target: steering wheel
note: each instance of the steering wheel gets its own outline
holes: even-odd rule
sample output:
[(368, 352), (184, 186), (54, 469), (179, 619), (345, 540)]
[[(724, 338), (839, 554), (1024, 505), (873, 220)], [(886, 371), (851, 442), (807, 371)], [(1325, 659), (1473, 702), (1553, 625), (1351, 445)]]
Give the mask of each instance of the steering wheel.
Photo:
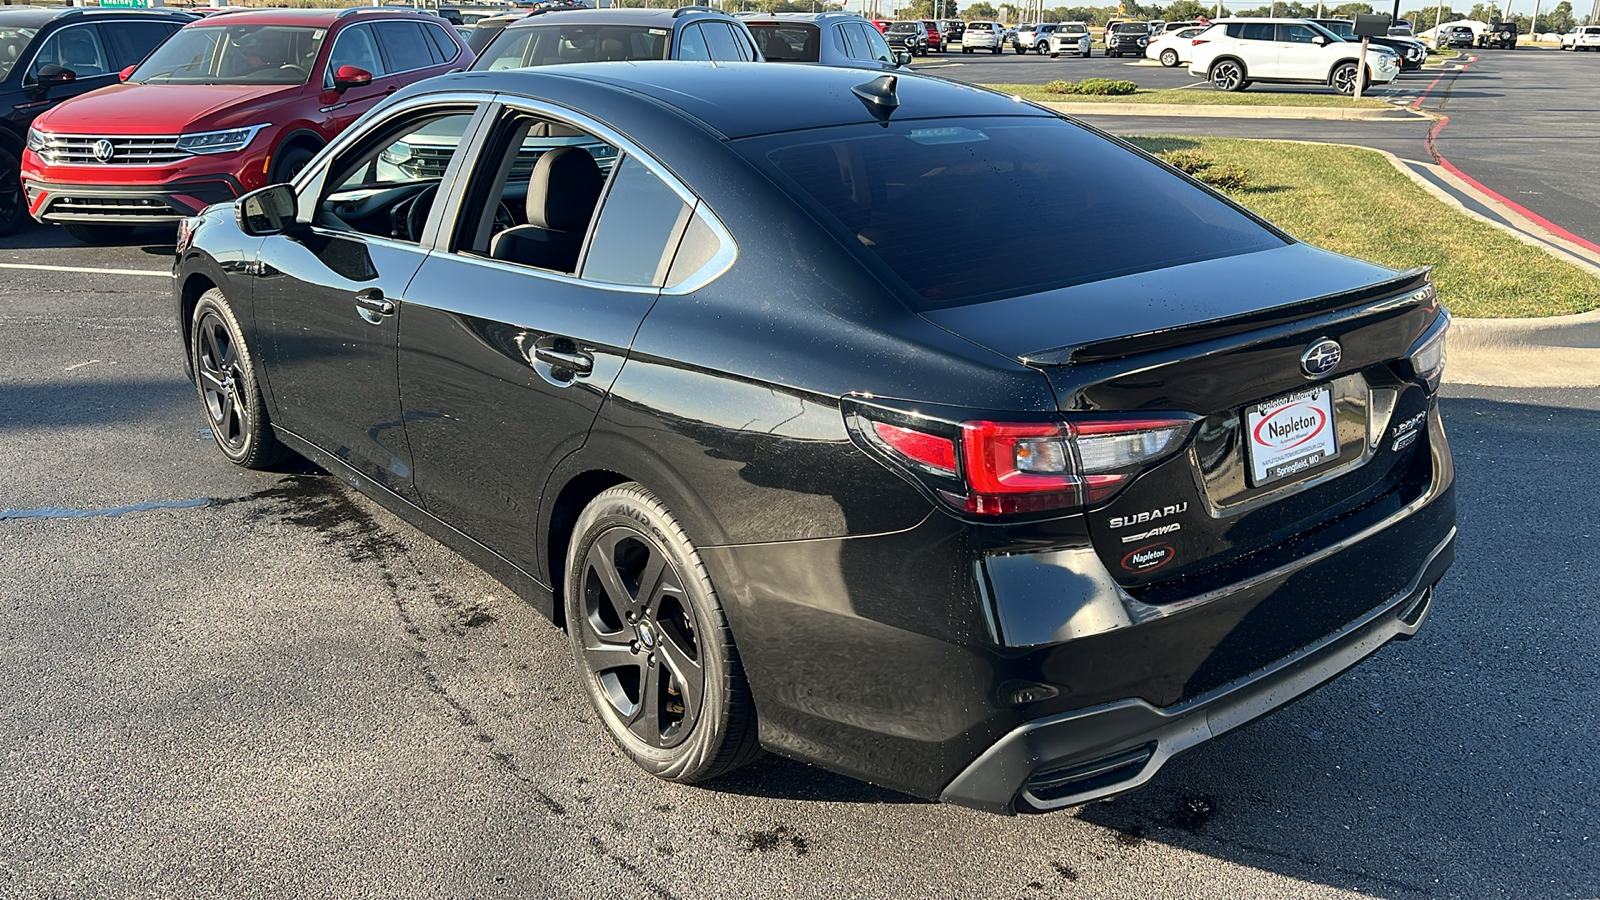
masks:
[(278, 70), (288, 70), (296, 73), (304, 78), (309, 78), (309, 71), (305, 68), (296, 64), (289, 63), (278, 66)]
[(403, 240), (412, 241), (419, 240), (438, 189), (437, 183), (426, 186), (411, 196), (395, 204), (390, 213), (392, 236)]
[(510, 228), (516, 227), (517, 223), (511, 211), (502, 201), (497, 206), (491, 228), (491, 236), (499, 233)]

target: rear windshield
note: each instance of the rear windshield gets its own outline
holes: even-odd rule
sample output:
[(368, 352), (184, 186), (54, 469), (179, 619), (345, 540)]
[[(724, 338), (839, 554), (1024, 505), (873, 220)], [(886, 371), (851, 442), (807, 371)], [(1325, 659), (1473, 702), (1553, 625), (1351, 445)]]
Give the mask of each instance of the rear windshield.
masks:
[(604, 24), (550, 24), (509, 27), (500, 32), (473, 64), (472, 70), (495, 70), (578, 62), (668, 59), (669, 29), (656, 27)]
[[(1168, 168), (1067, 120), (1028, 117), (891, 121), (888, 126), (854, 125), (745, 139), (735, 144), (838, 235), (911, 289), (917, 309), (946, 308), (1282, 246), (1286, 241), (1240, 210)], [(1026, 265), (1003, 264), (1016, 259), (1030, 260)]]
[(768, 61), (818, 62), (820, 57), (820, 29), (814, 25), (799, 23), (746, 23)]

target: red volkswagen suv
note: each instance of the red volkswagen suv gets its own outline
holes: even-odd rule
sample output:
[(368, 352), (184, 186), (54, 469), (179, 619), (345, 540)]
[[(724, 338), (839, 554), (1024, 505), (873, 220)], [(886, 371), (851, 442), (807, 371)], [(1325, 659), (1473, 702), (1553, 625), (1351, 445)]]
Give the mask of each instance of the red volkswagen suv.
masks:
[(356, 8), (341, 10), (245, 10), (221, 13), (183, 27), (139, 65), (123, 71), (123, 82), (65, 102), (34, 120), (20, 169), (30, 214), (39, 222), (60, 224), (77, 239), (98, 244), (124, 240), (137, 225), (171, 223), (264, 185), (289, 180), (328, 141), (377, 102), (407, 84), (471, 64), (473, 57), (452, 27), (434, 15), (384, 8)]

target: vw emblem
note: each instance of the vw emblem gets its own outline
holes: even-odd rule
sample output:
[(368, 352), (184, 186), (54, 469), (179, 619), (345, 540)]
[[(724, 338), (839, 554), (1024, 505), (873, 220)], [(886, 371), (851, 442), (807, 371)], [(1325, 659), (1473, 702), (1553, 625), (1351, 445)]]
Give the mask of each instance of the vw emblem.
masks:
[(114, 145), (108, 140), (102, 139), (95, 142), (93, 146), (93, 154), (95, 159), (101, 162), (109, 162), (113, 157), (115, 150)]
[(1331, 374), (1340, 364), (1342, 357), (1342, 346), (1332, 339), (1323, 339), (1310, 346), (1300, 358), (1301, 368), (1308, 377), (1319, 379)]

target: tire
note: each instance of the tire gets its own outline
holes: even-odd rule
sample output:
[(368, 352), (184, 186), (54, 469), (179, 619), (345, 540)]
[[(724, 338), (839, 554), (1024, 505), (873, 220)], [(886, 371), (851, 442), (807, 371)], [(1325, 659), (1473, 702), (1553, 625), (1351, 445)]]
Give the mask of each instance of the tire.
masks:
[(5, 236), (15, 231), (27, 217), (27, 210), (20, 179), (20, 162), (18, 156), (6, 147), (0, 147), (0, 236)]
[(315, 151), (302, 145), (294, 145), (280, 151), (273, 159), (269, 182), (274, 183), (285, 183), (291, 181), (311, 160), (315, 155)]
[(62, 224), (63, 229), (71, 236), (80, 242), (98, 245), (117, 244), (125, 241), (133, 234), (134, 226), (120, 225), (104, 225), (68, 222)]
[(1035, 48), (1035, 52), (1042, 56), (1048, 54), (1048, 42), (1039, 42)]
[(1019, 45), (1013, 45), (1014, 52), (1018, 55), (1024, 55), (1027, 53), (1027, 49)]
[(730, 629), (698, 552), (665, 506), (638, 483), (627, 483), (604, 491), (587, 506), (577, 520), (567, 554), (564, 599), (567, 626), (580, 679), (594, 709), (615, 742), (640, 767), (661, 779), (682, 783), (699, 783), (740, 767), (759, 756), (755, 710)]
[(1180, 63), (1179, 56), (1175, 49), (1168, 48), (1161, 51), (1159, 55), (1159, 61), (1165, 67), (1175, 67)]
[(1337, 66), (1330, 75), (1329, 83), (1334, 89), (1342, 94), (1349, 96), (1354, 95), (1358, 73), (1357, 63), (1352, 62), (1346, 62)]
[(197, 388), (215, 444), (229, 461), (244, 468), (257, 469), (272, 468), (290, 453), (277, 439), (266, 413), (253, 354), (242, 338), (242, 330), (223, 292), (214, 287), (201, 296), (191, 317), (189, 351)]
[(1220, 90), (1231, 92), (1243, 90), (1248, 84), (1244, 77), (1243, 65), (1232, 59), (1225, 59), (1213, 64), (1208, 74), (1208, 80)]
[(992, 49), (990, 54), (994, 55), (1002, 54), (1003, 48), (998, 45)]

